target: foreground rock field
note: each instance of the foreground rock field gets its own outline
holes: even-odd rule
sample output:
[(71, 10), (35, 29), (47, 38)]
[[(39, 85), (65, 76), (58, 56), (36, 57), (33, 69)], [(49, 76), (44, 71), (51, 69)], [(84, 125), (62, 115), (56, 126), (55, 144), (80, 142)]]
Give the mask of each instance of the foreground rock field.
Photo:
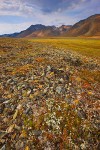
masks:
[(100, 75), (99, 72), (100, 68), (98, 60), (89, 57), (84, 55), (79, 54), (69, 49), (55, 47), (51, 45), (47, 45), (40, 42), (33, 42), (28, 40), (18, 39), (0, 39), (0, 146), (1, 150), (99, 150), (99, 129), (100, 125), (99, 120), (99, 101), (100, 97), (99, 88)]

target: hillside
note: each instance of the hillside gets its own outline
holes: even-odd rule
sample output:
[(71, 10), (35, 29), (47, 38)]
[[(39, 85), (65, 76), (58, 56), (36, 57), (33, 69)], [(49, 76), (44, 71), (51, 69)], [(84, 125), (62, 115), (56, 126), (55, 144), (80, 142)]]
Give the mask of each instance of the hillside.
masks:
[(26, 37), (34, 32), (42, 30), (46, 28), (46, 26), (44, 25), (39, 24), (35, 25), (32, 25), (28, 28), (25, 30), (20, 32), (17, 36), (17, 38), (21, 38)]
[(29, 38), (38, 37), (46, 37), (55, 36), (59, 36), (59, 32), (57, 28), (54, 26), (48, 26), (43, 29), (37, 30), (33, 32), (27, 36), (25, 36)]
[(81, 36), (100, 36), (100, 15), (94, 15), (92, 16), (91, 16), (88, 18), (84, 20), (82, 20), (75, 24), (70, 28), (68, 32), (64, 33), (65, 36), (76, 36), (74, 37)]

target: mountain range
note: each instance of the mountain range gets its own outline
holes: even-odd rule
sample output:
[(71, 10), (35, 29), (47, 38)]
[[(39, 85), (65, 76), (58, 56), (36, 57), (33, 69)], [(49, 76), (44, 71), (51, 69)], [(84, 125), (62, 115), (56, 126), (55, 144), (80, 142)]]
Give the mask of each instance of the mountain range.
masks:
[(18, 33), (8, 34), (1, 35), (0, 37), (7, 37), (24, 38), (33, 38), (38, 37), (36, 38), (45, 37), (61, 37), (59, 36), (64, 37), (62, 36), (69, 37), (81, 37), (85, 36), (87, 37), (96, 36), (100, 36), (100, 14), (96, 14), (91, 16), (86, 19), (82, 20), (78, 22), (73, 25), (63, 25), (59, 27), (53, 26), (47, 26), (40, 24), (32, 25), (28, 28), (25, 30)]

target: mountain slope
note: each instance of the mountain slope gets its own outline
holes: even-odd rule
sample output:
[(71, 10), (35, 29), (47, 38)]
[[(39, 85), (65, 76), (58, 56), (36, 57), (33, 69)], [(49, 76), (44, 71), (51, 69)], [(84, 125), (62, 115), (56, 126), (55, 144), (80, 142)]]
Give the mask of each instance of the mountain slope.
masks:
[(62, 35), (69, 30), (72, 26), (73, 25), (63, 25), (58, 28), (58, 29), (60, 33), (60, 35)]
[(27, 38), (40, 37), (46, 37), (55, 36), (59, 36), (59, 32), (55, 26), (45, 26), (45, 28), (43, 29), (37, 30), (33, 32), (27, 36), (26, 35)]
[(21, 32), (17, 35), (18, 38), (22, 38), (27, 36), (33, 33), (33, 32), (41, 30), (46, 28), (46, 26), (45, 25), (37, 24), (36, 25), (32, 25), (28, 28), (25, 30)]
[(75, 24), (70, 28), (68, 32), (64, 33), (64, 35), (69, 36), (77, 36), (75, 37), (80, 36), (100, 36), (100, 15), (98, 14), (99, 15), (95, 15), (91, 16), (84, 20), (82, 20)]
[[(64, 32), (69, 30), (71, 27), (72, 26), (67, 25), (69, 26), (63, 25), (59, 27), (52, 26), (48, 26), (40, 25), (42, 26), (36, 25), (32, 25), (31, 28), (34, 30), (30, 30), (30, 27), (21, 33), (16, 37), (24, 37), (28, 38), (39, 37), (50, 37), (61, 36)], [(34, 27), (36, 27), (35, 31), (34, 28)], [(40, 28), (37, 27), (39, 26)]]

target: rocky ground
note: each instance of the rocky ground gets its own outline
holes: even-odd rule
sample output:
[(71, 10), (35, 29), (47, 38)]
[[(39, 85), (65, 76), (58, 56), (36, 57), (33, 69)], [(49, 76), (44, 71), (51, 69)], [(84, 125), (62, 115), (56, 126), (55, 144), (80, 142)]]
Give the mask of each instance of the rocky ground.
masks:
[(44, 45), (42, 43), (32, 42), (26, 40), (16, 39), (0, 39), (0, 146), (1, 150), (99, 150), (99, 94), (99, 64), (97, 60), (91, 59), (74, 52), (70, 50)]

